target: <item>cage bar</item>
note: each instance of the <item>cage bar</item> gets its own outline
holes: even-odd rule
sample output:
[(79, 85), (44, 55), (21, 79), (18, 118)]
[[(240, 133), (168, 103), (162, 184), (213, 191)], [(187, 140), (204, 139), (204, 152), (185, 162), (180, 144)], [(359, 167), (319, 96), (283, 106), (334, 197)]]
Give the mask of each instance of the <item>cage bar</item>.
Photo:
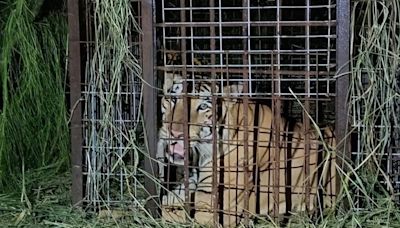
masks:
[(71, 132), (71, 164), (72, 168), (71, 172), (72, 178), (72, 193), (71, 191), (73, 205), (80, 205), (83, 197), (82, 161), (82, 122), (81, 118), (82, 110), (80, 102), (81, 86), (81, 60), (80, 29), (79, 4), (79, 0), (68, 0), (68, 19), (69, 41), (69, 70), (70, 92), (71, 122), (70, 126)]
[[(219, 204), (221, 195), (219, 190), (223, 188), (220, 184), (221, 179), (218, 179), (218, 175), (213, 175), (212, 180), (212, 190), (213, 198), (212, 200), (214, 209), (213, 212), (213, 221), (215, 226), (220, 223), (219, 215), (218, 210), (221, 208)], [(215, 124), (213, 124), (212, 128), (213, 134), (212, 132), (213, 138), (212, 142), (213, 146), (213, 151), (217, 152), (212, 154), (212, 169), (214, 173), (219, 172), (217, 161), (218, 161), (218, 156), (220, 151), (218, 147), (219, 143), (217, 139), (218, 135), (217, 134), (217, 128)], [(212, 51), (216, 50), (216, 34), (215, 27), (210, 27), (210, 50)], [(210, 22), (215, 22), (215, 0), (209, 0), (210, 9), (209, 7)], [(211, 66), (211, 79), (213, 80), (212, 85), (212, 89), (211, 93), (214, 94), (217, 92), (215, 91), (216, 85), (216, 75), (215, 68)], [(212, 112), (215, 113), (217, 112), (217, 97), (212, 95)], [(210, 65), (216, 65), (216, 57), (213, 52), (210, 57)], [(191, 50), (194, 50), (193, 45), (193, 39), (196, 39), (193, 35), (193, 27), (191, 27), (192, 31), (191, 36), (192, 34), (192, 46)], [(217, 118), (215, 114), (213, 117), (213, 123), (217, 123)], [(193, 19), (191, 17), (191, 22)], [(191, 56), (194, 58), (194, 55)]]
[[(244, 114), (243, 112), (244, 133), (243, 137), (244, 157), (243, 165), (244, 175), (244, 202), (243, 206), (244, 214), (244, 223), (246, 226), (249, 222), (249, 213), (248, 215), (249, 207), (249, 185), (245, 183), (249, 183), (249, 142), (248, 144), (249, 136), (249, 128), (248, 113), (249, 103), (248, 96), (245, 95), (243, 98), (243, 106)], [(243, 8), (242, 13), (242, 20), (248, 23), (242, 27), (242, 35), (246, 38), (242, 39), (243, 44), (242, 44), (244, 52), (242, 56), (243, 60), (242, 59), (243, 65), (249, 66), (249, 56), (246, 51), (249, 49), (249, 45), (250, 39), (247, 38), (250, 32), (250, 16), (245, 8), (249, 6), (249, 0), (243, 0), (242, 3)], [(250, 84), (249, 82), (250, 76), (251, 71), (247, 70), (248, 67), (244, 68), (242, 75), (243, 77), (243, 93), (248, 93)]]
[[(340, 47), (336, 52), (337, 58), (337, 67), (338, 71), (337, 73), (338, 77), (336, 81), (337, 92), (348, 94), (346, 92), (348, 89), (349, 82), (348, 81), (348, 72), (350, 72), (350, 67), (349, 63), (350, 57), (350, 36), (350, 1), (346, 0), (337, 0), (337, 24), (337, 46)], [(337, 107), (336, 106), (337, 114), (337, 118), (336, 119), (338, 139), (345, 139), (344, 134), (347, 127), (347, 110), (346, 104), (347, 104), (345, 96), (341, 96), (336, 99)]]
[[(141, 1), (141, 10), (142, 14), (141, 21), (142, 29), (143, 33), (141, 37), (142, 50), (141, 48), (142, 56), (143, 78), (145, 81), (143, 91), (143, 109), (147, 146), (149, 157), (145, 159), (144, 168), (150, 176), (146, 176), (144, 184), (147, 191), (151, 196), (157, 196), (160, 194), (157, 190), (156, 182), (154, 180), (151, 176), (157, 176), (158, 171), (158, 167), (152, 158), (156, 158), (156, 154), (157, 136), (156, 132), (157, 126), (157, 118), (156, 114), (158, 109), (157, 104), (157, 95), (154, 89), (157, 84), (154, 76), (155, 72), (154, 67), (156, 62), (156, 58), (154, 46), (155, 42), (154, 29), (154, 18), (153, 13), (154, 9), (154, 5), (153, 1)], [(146, 209), (150, 211), (151, 214), (155, 216), (160, 215), (158, 206), (159, 204), (159, 197), (154, 197), (147, 202)]]
[[(336, 43), (337, 49), (336, 54), (337, 68), (336, 90), (336, 94), (348, 94), (349, 81), (350, 63), (350, 0), (337, 0), (337, 8), (336, 12), (337, 24), (336, 30), (337, 36)], [(341, 156), (338, 156), (338, 165), (344, 168), (344, 161), (351, 161), (351, 152), (349, 149), (350, 143), (346, 134), (348, 123), (348, 117), (347, 96), (341, 95), (343, 96), (336, 96), (335, 107), (336, 112), (335, 121), (335, 125), (337, 141), (341, 143), (338, 145), (337, 150)], [(337, 182), (337, 188), (339, 191), (340, 187), (339, 182)], [(340, 160), (342, 156), (343, 161)]]

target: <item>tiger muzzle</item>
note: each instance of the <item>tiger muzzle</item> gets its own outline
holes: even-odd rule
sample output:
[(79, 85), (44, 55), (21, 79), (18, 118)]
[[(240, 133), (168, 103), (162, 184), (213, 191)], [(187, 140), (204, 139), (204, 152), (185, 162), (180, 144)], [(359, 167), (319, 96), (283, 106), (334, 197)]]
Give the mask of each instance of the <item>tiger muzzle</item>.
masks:
[(182, 165), (184, 162), (185, 153), (184, 142), (184, 133), (179, 131), (172, 130), (170, 131), (171, 135), (171, 139), (172, 138), (169, 144), (169, 151), (168, 151), (170, 156), (169, 158), (170, 162), (174, 163), (175, 164)]

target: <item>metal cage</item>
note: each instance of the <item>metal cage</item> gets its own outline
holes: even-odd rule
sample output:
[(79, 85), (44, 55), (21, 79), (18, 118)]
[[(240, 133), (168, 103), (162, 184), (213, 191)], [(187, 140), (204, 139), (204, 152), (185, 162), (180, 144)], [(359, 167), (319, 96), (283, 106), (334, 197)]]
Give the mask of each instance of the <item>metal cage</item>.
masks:
[[(137, 150), (143, 140), (140, 117), (141, 113), (141, 103), (142, 83), (139, 77), (134, 77), (135, 73), (126, 63), (120, 71), (115, 72), (101, 64), (108, 64), (99, 61), (97, 45), (101, 47), (103, 51), (111, 54), (113, 50), (107, 49), (107, 41), (99, 40), (95, 31), (105, 32), (107, 28), (105, 24), (98, 26), (102, 23), (96, 14), (95, 4), (100, 4), (93, 1), (70, 1), (68, 3), (70, 40), (70, 86), (72, 114), (71, 121), (72, 167), (73, 180), (72, 193), (73, 202), (91, 210), (99, 210), (111, 208), (124, 208), (134, 205), (132, 197), (144, 198), (142, 187), (143, 177), (137, 173), (137, 168), (140, 164), (140, 154)], [(134, 31), (134, 24), (130, 24), (129, 35), (124, 34), (124, 43), (129, 48), (128, 52), (137, 60), (141, 62), (141, 38), (140, 31)], [(131, 9), (134, 13), (134, 20), (140, 23), (141, 19), (141, 5), (139, 1), (130, 1)], [(113, 73), (121, 75), (116, 82), (112, 77)]]
[[(161, 192), (163, 215), (166, 219), (181, 221), (188, 217), (198, 218), (206, 216), (201, 210), (206, 210), (211, 221), (225, 225), (245, 221), (254, 213), (260, 216), (282, 218), (291, 211), (286, 203), (284, 212), (278, 200), (286, 197), (286, 201), (291, 201), (293, 195), (304, 194), (304, 210), (311, 213), (312, 209), (321, 208), (321, 197), (335, 199), (337, 183), (331, 183), (329, 194), (321, 189), (315, 190), (309, 178), (313, 172), (323, 172), (313, 164), (312, 156), (313, 146), (316, 142), (311, 133), (316, 126), (336, 125), (337, 138), (343, 137), (346, 123), (335, 124), (338, 119), (345, 120), (346, 111), (336, 109), (345, 107), (342, 92), (346, 93), (346, 78), (337, 79), (333, 77), (344, 68), (339, 69), (347, 57), (343, 50), (337, 50), (337, 43), (342, 44), (339, 48), (346, 48), (346, 35), (337, 40), (337, 31), (344, 32), (336, 27), (343, 18), (336, 20), (336, 11), (339, 6), (344, 10), (341, 14), (348, 15), (345, 1), (317, 0), (272, 0), (266, 1), (254, 0), (235, 0), (231, 1), (215, 0), (206, 1), (190, 0), (158, 0), (155, 5), (156, 17), (157, 70), (160, 88), (166, 83), (167, 75), (177, 75), (182, 78), (182, 91), (178, 95), (174, 91), (159, 95), (168, 101), (176, 104), (183, 102), (183, 117), (162, 118), (161, 124), (170, 130), (180, 124), (182, 133), (178, 138), (172, 135), (160, 136), (161, 140), (165, 140), (170, 146), (165, 148), (162, 169), (164, 187)], [(191, 189), (192, 177), (203, 169), (193, 157), (197, 153), (190, 149), (194, 139), (190, 132), (192, 128), (200, 123), (194, 121), (192, 105), (204, 96), (196, 87), (209, 83), (211, 92), (206, 95), (211, 102), (212, 122), (209, 126), (212, 133), (211, 139), (201, 139), (212, 146), (212, 163), (207, 168), (213, 172), (210, 192), (206, 209), (197, 207), (196, 192)], [(303, 123), (301, 133), (305, 147), (298, 149), (304, 151), (303, 164), (296, 168), (304, 172), (302, 190), (297, 189), (290, 176), (297, 171), (284, 173), (283, 169), (297, 170), (291, 165), (297, 162), (294, 158), (282, 155), (284, 148), (294, 148), (296, 141), (287, 140), (297, 133), (293, 128), (282, 127), (288, 123)], [(222, 102), (232, 102), (240, 106), (243, 112), (243, 122), (240, 127), (222, 123), (218, 114), (223, 107)], [(258, 147), (268, 141), (269, 171), (265, 175), (260, 173)], [(230, 159), (223, 147), (229, 145), (239, 148), (243, 161), (233, 166), (221, 157)], [(254, 122), (254, 118), (264, 118), (258, 109), (270, 108), (272, 123), (270, 127), (260, 126)], [(185, 149), (183, 164), (176, 164), (171, 154), (178, 157), (171, 151), (178, 142)], [(226, 139), (222, 134), (220, 128), (233, 129), (243, 133), (243, 139)], [(240, 85), (244, 88), (238, 97), (214, 88), (225, 88)], [(239, 199), (239, 206), (227, 206), (222, 202), (227, 196)], [(245, 173), (232, 178), (237, 181), (230, 184), (222, 176), (229, 176), (230, 168), (232, 173)], [(260, 209), (259, 200), (266, 197), (269, 205), (266, 209)], [(260, 184), (260, 176), (269, 179), (267, 184)], [(318, 161), (322, 157), (323, 151), (319, 150)], [(239, 191), (241, 195), (234, 195), (232, 190)], [(270, 135), (271, 139), (265, 139), (266, 135)], [(234, 222), (229, 215), (234, 215)], [(263, 130), (269, 133), (263, 135)], [(338, 61), (337, 56), (343, 57)], [(322, 166), (326, 163), (318, 163)]]
[[(128, 40), (132, 51), (142, 63), (144, 83), (131, 79), (129, 69), (124, 75), (120, 92), (112, 95), (121, 97), (113, 103), (111, 122), (116, 125), (118, 134), (107, 129), (100, 130), (99, 123), (105, 114), (100, 107), (103, 101), (92, 81), (97, 73), (89, 71), (93, 55), (94, 27), (92, 1), (68, 0), (70, 60), (69, 65), (72, 114), (71, 119), (71, 153), (73, 182), (72, 193), (74, 203), (88, 205), (101, 210), (103, 205), (118, 207), (132, 205), (126, 191), (137, 196), (136, 186), (142, 186), (143, 179), (148, 193), (153, 196), (158, 195), (161, 203), (161, 216), (167, 219), (185, 220), (191, 217), (196, 219), (196, 213), (208, 213), (215, 224), (249, 223), (249, 218), (256, 214), (262, 217), (285, 218), (290, 209), (283, 212), (278, 200), (295, 194), (304, 196), (304, 211), (310, 212), (322, 205), (318, 197), (335, 199), (335, 184), (330, 185), (331, 192), (316, 191), (306, 177), (313, 172), (321, 173), (313, 162), (311, 153), (316, 144), (320, 150), (323, 145), (310, 134), (315, 125), (322, 126), (336, 125), (336, 140), (343, 138), (346, 127), (346, 77), (335, 78), (334, 76), (348, 71), (349, 3), (344, 0), (211, 0), (207, 1), (191, 0), (131, 1), (142, 30), (141, 34), (132, 33)], [(211, 193), (207, 199), (211, 206), (205, 209), (196, 204), (196, 189), (190, 188), (194, 174), (201, 174), (201, 167), (191, 151), (190, 146), (193, 141), (188, 132), (196, 124), (188, 113), (190, 105), (200, 97), (197, 87), (207, 82), (213, 88), (208, 98), (212, 104), (213, 119), (210, 126), (212, 137), (202, 140), (210, 146), (212, 159), (208, 171), (213, 171)], [(159, 189), (151, 178), (140, 177), (119, 165), (121, 161), (127, 164), (135, 163), (128, 138), (133, 137), (131, 129), (137, 127), (140, 111), (139, 98), (143, 92), (143, 104), (145, 140), (150, 156), (155, 159), (159, 155), (157, 145), (162, 139), (165, 144), (171, 144), (171, 135), (161, 135), (157, 142), (157, 128), (163, 125), (180, 124), (183, 129), (182, 138), (172, 138), (174, 144), (180, 142), (185, 150), (183, 164), (175, 164), (165, 157), (158, 161), (159, 167), (153, 159), (143, 158), (145, 170), (150, 174), (156, 175), (158, 167), (163, 171), (162, 185)], [(243, 106), (242, 140), (225, 139), (220, 136), (219, 128), (236, 129), (232, 125), (221, 123), (216, 114), (223, 108), (221, 101), (238, 103)], [(303, 161), (300, 169), (304, 169), (302, 190), (291, 186), (290, 173), (281, 172), (295, 163), (290, 159), (281, 160), (280, 149), (294, 148), (294, 134), (304, 134)], [(168, 99), (182, 99), (184, 114), (180, 122), (162, 121), (162, 114), (158, 112), (160, 101), (163, 96)], [(180, 75), (183, 79), (183, 90), (179, 98), (172, 94), (156, 94), (155, 86), (162, 88), (166, 80), (165, 74)], [(260, 145), (270, 141), (269, 150), (267, 184), (260, 182), (258, 155), (251, 157)], [(252, 108), (257, 110), (268, 109), (273, 120), (270, 127), (257, 126), (248, 114)], [(239, 147), (244, 159), (240, 164), (226, 164), (223, 158), (223, 148), (232, 145)], [(223, 199), (227, 199), (226, 191), (232, 192), (243, 189), (243, 196), (231, 195), (244, 201), (243, 208), (224, 206)], [(233, 177), (238, 182), (228, 186), (223, 177), (230, 168), (235, 175), (240, 173), (241, 177)], [(244, 86), (240, 94), (228, 94), (214, 88)], [(267, 210), (256, 203), (261, 195), (268, 200)], [(169, 197), (183, 197), (178, 206), (170, 204)], [(156, 201), (149, 200), (148, 208), (156, 214)], [(285, 126), (303, 123), (301, 130)], [(94, 143), (101, 138), (107, 140), (106, 144)], [(163, 157), (169, 154), (168, 147), (163, 150)], [(266, 131), (272, 137), (268, 140), (263, 136)], [(168, 217), (169, 211), (177, 216)], [(253, 187), (245, 184), (253, 181)]]

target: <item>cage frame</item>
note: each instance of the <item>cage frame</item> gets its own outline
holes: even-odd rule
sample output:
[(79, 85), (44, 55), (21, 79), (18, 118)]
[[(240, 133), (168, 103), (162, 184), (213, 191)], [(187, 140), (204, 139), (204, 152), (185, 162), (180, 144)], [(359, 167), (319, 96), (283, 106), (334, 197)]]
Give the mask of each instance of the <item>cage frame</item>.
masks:
[[(80, 103), (82, 66), (81, 57), (81, 45), (79, 19), (79, 0), (67, 0), (68, 18), (68, 27), (70, 32), (69, 39), (69, 64), (68, 68), (69, 72), (70, 87), (71, 121), (70, 125), (71, 135), (72, 188), (71, 197), (74, 205), (80, 206), (83, 198), (82, 153), (82, 108)], [(155, 31), (155, 0), (141, 0), (142, 24), (142, 43), (143, 77), (146, 82), (143, 89), (144, 97), (143, 108), (146, 133), (146, 140), (148, 147), (149, 153), (152, 158), (156, 157), (157, 121), (154, 113), (158, 111), (157, 104), (157, 96), (154, 88), (156, 84), (155, 77), (155, 72), (156, 68), (155, 61), (156, 56), (155, 51), (156, 42)], [(350, 0), (336, 0), (336, 43), (337, 47), (336, 54), (337, 75), (336, 84), (336, 94), (347, 94), (349, 82), (348, 78), (350, 55)], [(348, 125), (347, 114), (348, 116), (347, 97), (343, 96), (336, 96), (335, 103), (335, 130), (336, 136), (339, 142), (346, 139), (346, 132)], [(157, 190), (153, 181), (147, 177), (145, 181), (145, 186), (148, 192), (155, 197), (148, 201), (147, 208), (151, 211), (153, 215), (157, 215)], [(150, 174), (156, 174), (158, 168), (154, 161), (150, 159), (146, 159), (145, 164), (145, 170)], [(344, 159), (350, 158), (350, 154), (348, 148), (349, 142), (345, 141), (340, 146), (338, 150)], [(343, 167), (343, 161), (337, 161), (339, 165)]]
[(68, 39), (69, 47), (68, 60), (69, 64), (68, 68), (68, 72), (70, 84), (70, 97), (71, 111), (70, 109), (71, 117), (70, 129), (71, 149), (71, 164), (72, 168), (71, 173), (72, 177), (71, 196), (73, 205), (77, 206), (81, 206), (81, 202), (83, 198), (83, 194), (82, 153), (83, 132), (82, 131), (82, 108), (80, 103), (81, 95), (81, 77), (82, 73), (81, 62), (81, 54), (80, 19), (79, 0), (67, 0), (69, 38)]
[[(350, 41), (349, 37), (350, 19), (350, 1), (340, 0), (336, 0), (336, 21), (332, 23), (336, 26), (336, 72), (335, 70), (336, 79), (335, 83), (336, 87), (335, 94), (336, 94), (335, 101), (335, 134), (338, 142), (340, 142), (337, 152), (338, 156), (337, 163), (340, 167), (344, 168), (345, 160), (349, 159), (350, 152), (348, 149), (349, 141), (341, 141), (346, 139), (346, 133), (348, 125), (348, 121), (347, 117), (348, 113), (347, 102), (348, 80), (349, 72), (349, 49)], [(184, 24), (181, 20), (177, 22), (163, 22), (158, 24), (162, 26), (168, 25), (173, 27), (180, 28), (183, 35), (185, 30)], [(201, 22), (197, 23), (191, 22), (185, 22), (190, 26), (204, 26), (208, 24), (208, 22)], [(176, 66), (181, 68), (183, 72), (189, 71), (191, 69), (186, 69), (185, 64)], [(241, 22), (231, 22), (230, 25), (242, 24), (247, 22), (239, 21)], [(286, 22), (285, 25), (294, 25), (297, 23), (291, 22)], [(211, 76), (215, 73), (215, 69), (210, 69)], [(323, 22), (313, 21), (314, 24), (322, 23), (322, 24), (327, 22)], [(243, 98), (244, 105), (246, 105), (247, 98)], [(339, 191), (340, 185), (338, 181), (336, 187)], [(175, 10), (184, 9), (181, 5)], [(162, 67), (156, 66), (161, 70), (168, 69)], [(212, 28), (215, 26), (210, 26), (210, 32), (212, 35)], [(192, 69), (193, 65), (187, 66), (195, 71), (197, 69)], [(182, 42), (184, 42), (186, 36), (182, 37)], [(214, 39), (210, 37), (210, 43), (212, 43)], [(210, 6), (210, 11), (214, 9)], [(185, 145), (187, 140), (185, 135)], [(247, 148), (245, 145), (245, 153)], [(215, 217), (213, 221), (217, 221)], [(246, 214), (244, 219), (247, 219)], [(187, 75), (184, 72), (183, 75)]]

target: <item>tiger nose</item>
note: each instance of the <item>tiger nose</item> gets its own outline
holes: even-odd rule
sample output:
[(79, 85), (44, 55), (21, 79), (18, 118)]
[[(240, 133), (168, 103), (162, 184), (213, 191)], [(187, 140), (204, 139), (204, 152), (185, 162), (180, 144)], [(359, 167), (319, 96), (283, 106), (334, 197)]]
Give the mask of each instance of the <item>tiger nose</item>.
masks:
[(171, 135), (175, 138), (183, 138), (184, 134), (184, 133), (179, 131), (171, 130)]

